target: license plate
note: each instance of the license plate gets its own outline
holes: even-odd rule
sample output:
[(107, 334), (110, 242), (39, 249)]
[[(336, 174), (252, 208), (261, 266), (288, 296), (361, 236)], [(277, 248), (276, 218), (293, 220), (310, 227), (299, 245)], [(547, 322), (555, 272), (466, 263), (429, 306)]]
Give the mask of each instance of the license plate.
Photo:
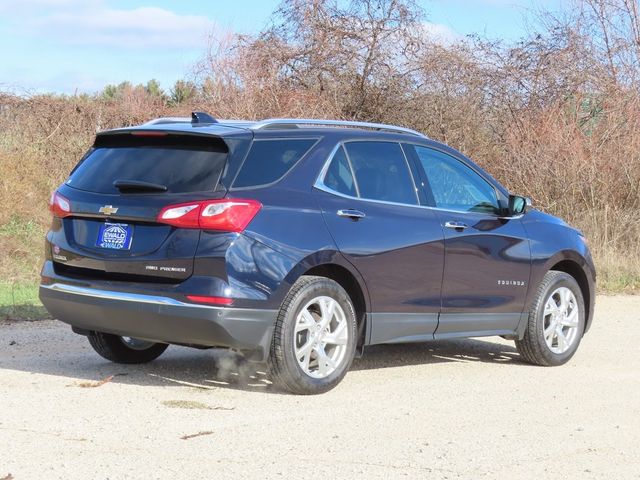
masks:
[(112, 249), (126, 250), (130, 249), (132, 238), (133, 227), (131, 225), (119, 223), (104, 223), (100, 228), (96, 245), (101, 248)]

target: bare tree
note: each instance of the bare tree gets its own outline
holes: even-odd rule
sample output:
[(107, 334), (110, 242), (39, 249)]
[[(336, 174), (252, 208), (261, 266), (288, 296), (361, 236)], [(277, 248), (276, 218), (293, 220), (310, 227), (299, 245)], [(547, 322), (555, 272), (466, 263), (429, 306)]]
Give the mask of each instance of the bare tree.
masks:
[(605, 283), (621, 286), (640, 286), (640, 130), (640, 32), (638, 0), (575, 0), (561, 12), (540, 12), (532, 32), (517, 42), (504, 42), (474, 37), (446, 44), (429, 37), (424, 26), (425, 13), (411, 0), (284, 0), (265, 29), (253, 37), (215, 31), (192, 77), (173, 92), (175, 101), (168, 105), (150, 82), (146, 88), (125, 83), (105, 89), (102, 95), (61, 97), (0, 95), (0, 200), (8, 204), (31, 188), (35, 200), (16, 205), (10, 212), (45, 224), (49, 218), (40, 206), (90, 144), (96, 129), (139, 123), (154, 116), (186, 114), (196, 105), (220, 118), (261, 118), (272, 116), (343, 118), (388, 122), (415, 128), (462, 151), (487, 168), (513, 191), (532, 196), (538, 207), (560, 215), (586, 232)]

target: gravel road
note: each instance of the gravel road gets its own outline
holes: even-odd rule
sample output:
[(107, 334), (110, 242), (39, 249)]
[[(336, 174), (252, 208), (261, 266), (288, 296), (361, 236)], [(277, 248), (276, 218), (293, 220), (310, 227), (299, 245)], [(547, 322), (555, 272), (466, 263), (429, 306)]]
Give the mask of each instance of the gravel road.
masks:
[(223, 478), (381, 478), (640, 479), (640, 297), (598, 297), (595, 323), (571, 363), (559, 368), (542, 368), (522, 364), (512, 343), (498, 338), (435, 342), (430, 344), (370, 347), (337, 388), (324, 395), (312, 397), (291, 396), (272, 389), (263, 372), (238, 367), (231, 354), (172, 347), (159, 359), (145, 366), (112, 365), (94, 354), (85, 338), (74, 335), (66, 325), (53, 321), (0, 324), (0, 478), (26, 479)]

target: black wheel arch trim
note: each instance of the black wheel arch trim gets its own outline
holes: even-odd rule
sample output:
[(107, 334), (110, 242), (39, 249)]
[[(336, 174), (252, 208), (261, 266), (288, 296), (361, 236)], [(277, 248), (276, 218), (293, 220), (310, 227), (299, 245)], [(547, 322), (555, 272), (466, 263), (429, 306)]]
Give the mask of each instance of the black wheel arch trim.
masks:
[[(351, 298), (357, 315), (362, 315), (358, 319), (359, 327), (360, 343), (364, 344), (368, 343), (370, 332), (370, 322), (371, 302), (370, 295), (365, 280), (357, 269), (338, 250), (326, 249), (311, 254), (299, 261), (289, 272), (272, 298), (275, 303), (281, 304), (290, 289), (302, 275), (311, 275), (324, 276), (338, 282), (352, 297), (352, 287), (357, 287), (361, 298)], [(355, 282), (353, 286), (346, 285), (337, 277), (322, 271), (322, 269), (333, 269), (338, 268), (346, 271)]]
[(595, 296), (595, 284), (596, 280), (595, 271), (592, 262), (576, 250), (566, 249), (557, 252), (542, 262), (532, 258), (532, 268), (525, 306), (523, 314), (530, 310), (535, 299), (536, 287), (542, 280), (547, 272), (551, 270), (557, 270), (565, 272), (575, 278), (581, 289), (585, 303), (586, 316), (584, 333), (586, 333), (592, 324), (594, 310)]

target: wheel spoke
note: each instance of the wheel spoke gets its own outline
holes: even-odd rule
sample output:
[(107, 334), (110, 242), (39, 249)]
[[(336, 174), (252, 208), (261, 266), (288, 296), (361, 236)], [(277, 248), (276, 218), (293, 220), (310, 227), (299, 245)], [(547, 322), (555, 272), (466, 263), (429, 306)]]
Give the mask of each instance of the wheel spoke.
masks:
[(327, 298), (320, 301), (321, 317), (321, 329), (325, 329), (330, 323), (334, 315), (335, 310), (336, 302), (331, 299)]
[(304, 330), (308, 330), (316, 325), (316, 321), (315, 320), (309, 311), (305, 309), (301, 314), (296, 325), (295, 330), (296, 334)]
[(552, 324), (544, 330), (544, 337), (547, 342), (548, 345), (551, 346), (553, 341), (554, 336), (556, 329), (556, 325)]
[(564, 352), (568, 347), (568, 343), (563, 331), (560, 329), (557, 330), (558, 347), (561, 352)]
[(327, 335), (324, 336), (323, 341), (328, 344), (339, 345), (346, 345), (348, 341), (348, 335), (346, 322), (342, 321), (344, 322), (339, 323), (335, 330)]
[(332, 336), (334, 335), (324, 337), (324, 341), (326, 344), (339, 345), (346, 345), (348, 341), (347, 334), (336, 337)]
[(318, 355), (318, 372), (322, 375), (326, 375), (332, 371), (336, 368), (335, 362), (326, 354), (323, 347), (319, 347), (315, 350)]
[[(312, 339), (308, 339), (308, 340), (303, 346), (298, 349), (296, 349), (296, 358), (299, 360), (304, 359), (304, 358), (309, 356), (313, 348), (314, 344), (313, 340)], [(307, 359), (307, 365), (308, 363), (308, 357)]]
[(305, 373), (309, 373), (309, 366), (311, 358), (311, 355), (313, 344), (312, 342), (308, 342), (304, 346), (296, 350), (296, 358), (299, 364)]
[(563, 288), (565, 289), (561, 290), (562, 294), (562, 305), (564, 312), (568, 311), (571, 306), (572, 300), (573, 300), (573, 296), (572, 291), (567, 288)]
[(305, 355), (300, 363), (304, 371), (307, 372), (310, 370), (310, 366), (311, 354), (310, 352)]
[(576, 308), (574, 306), (574, 308), (568, 316), (562, 319), (560, 323), (562, 326), (566, 326), (572, 328), (576, 328), (578, 325), (578, 312)]
[(554, 313), (558, 311), (558, 308), (555, 302), (552, 297), (550, 297), (545, 305), (544, 316), (545, 317)]

